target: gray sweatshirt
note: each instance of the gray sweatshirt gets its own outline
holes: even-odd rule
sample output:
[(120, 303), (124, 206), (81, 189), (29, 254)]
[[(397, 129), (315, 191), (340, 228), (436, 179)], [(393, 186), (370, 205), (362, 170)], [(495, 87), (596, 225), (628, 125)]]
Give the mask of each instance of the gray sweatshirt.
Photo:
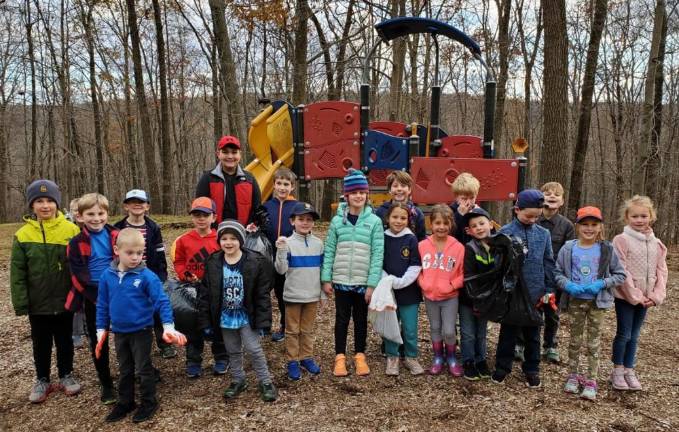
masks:
[(278, 248), (274, 265), (277, 272), (286, 276), (283, 294), (284, 301), (292, 303), (309, 303), (318, 301), (327, 298), (321, 289), (321, 268), (323, 260), (324, 245), (320, 239), (312, 234), (304, 235), (295, 232), (287, 238), (286, 246)]

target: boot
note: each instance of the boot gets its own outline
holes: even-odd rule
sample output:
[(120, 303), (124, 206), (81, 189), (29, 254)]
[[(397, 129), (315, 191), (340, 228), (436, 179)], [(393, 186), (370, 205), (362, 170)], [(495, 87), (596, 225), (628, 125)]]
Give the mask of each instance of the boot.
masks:
[(359, 376), (366, 376), (370, 374), (370, 370), (366, 360), (365, 353), (356, 353), (354, 357), (354, 362), (356, 374)]
[(429, 372), (432, 375), (439, 375), (443, 370), (444, 359), (443, 358), (443, 341), (437, 342), (432, 342), (432, 347), (434, 356), (432, 362)]
[(463, 368), (458, 361), (456, 357), (456, 345), (446, 345), (446, 361), (448, 365), (448, 370), (450, 374), (456, 377), (459, 377), (463, 375)]
[(333, 375), (337, 377), (344, 377), (348, 375), (348, 372), (346, 366), (346, 358), (345, 354), (337, 354), (335, 358), (335, 362), (333, 371)]

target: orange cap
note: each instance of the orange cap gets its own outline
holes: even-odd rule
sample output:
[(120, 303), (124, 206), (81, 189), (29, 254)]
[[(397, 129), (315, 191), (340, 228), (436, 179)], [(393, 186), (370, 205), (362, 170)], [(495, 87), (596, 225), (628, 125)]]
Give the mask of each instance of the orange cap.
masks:
[(599, 208), (592, 206), (585, 206), (587, 207), (580, 208), (577, 212), (576, 219), (576, 223), (580, 222), (586, 218), (592, 218), (596, 219), (601, 222), (603, 222), (603, 219), (601, 211)]

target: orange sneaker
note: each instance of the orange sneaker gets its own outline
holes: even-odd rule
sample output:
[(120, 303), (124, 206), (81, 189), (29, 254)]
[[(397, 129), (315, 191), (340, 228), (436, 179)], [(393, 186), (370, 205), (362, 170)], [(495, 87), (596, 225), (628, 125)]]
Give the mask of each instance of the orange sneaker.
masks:
[(366, 361), (365, 353), (357, 353), (354, 357), (355, 367), (357, 375), (361, 376), (365, 376), (370, 374), (370, 369)]
[(348, 375), (348, 372), (346, 366), (346, 358), (345, 354), (337, 354), (335, 358), (335, 362), (334, 366), (333, 375), (337, 377), (344, 377)]

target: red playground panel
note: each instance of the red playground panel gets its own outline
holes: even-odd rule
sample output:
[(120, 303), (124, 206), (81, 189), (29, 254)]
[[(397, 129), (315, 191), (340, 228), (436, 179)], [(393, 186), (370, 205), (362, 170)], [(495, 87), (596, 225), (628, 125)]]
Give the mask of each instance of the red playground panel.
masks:
[(375, 186), (386, 187), (386, 177), (394, 170), (384, 169), (374, 169), (369, 171), (368, 178), (370, 185)]
[(389, 121), (373, 121), (369, 123), (369, 129), (379, 131), (391, 135), (401, 137), (406, 137), (409, 135), (406, 131), (407, 126), (405, 123)]
[(475, 176), (481, 183), (481, 187), (477, 201), (499, 201), (515, 199), (518, 187), (519, 169), (518, 161), (514, 159), (474, 159), (452, 158), (433, 158), (415, 157), (412, 163), (410, 173), (414, 180), (414, 186), (412, 192), (414, 203), (421, 204), (452, 203), (453, 198), (451, 188), (451, 184), (460, 173), (468, 172)]
[(441, 139), (441, 147), (438, 152), (437, 156), (440, 157), (465, 158), (483, 158), (482, 141), (482, 137), (467, 135), (455, 135), (451, 136), (448, 136)]
[(349, 168), (360, 169), (360, 108), (358, 103), (339, 101), (318, 102), (308, 105), (304, 108), (304, 159), (305, 179), (309, 180), (333, 178), (343, 178)]

